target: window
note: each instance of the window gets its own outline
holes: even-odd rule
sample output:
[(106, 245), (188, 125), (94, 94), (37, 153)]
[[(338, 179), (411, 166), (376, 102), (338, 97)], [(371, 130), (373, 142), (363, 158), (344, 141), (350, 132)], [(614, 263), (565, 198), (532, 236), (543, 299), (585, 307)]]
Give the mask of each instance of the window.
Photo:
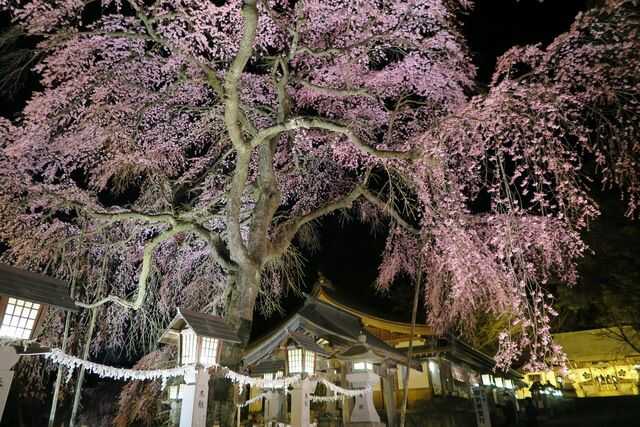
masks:
[(182, 399), (183, 395), (183, 388), (178, 385), (171, 385), (173, 386), (169, 386), (169, 399), (175, 400)]
[(315, 353), (305, 350), (301, 348), (288, 348), (288, 364), (290, 374), (300, 374), (302, 373), (313, 374), (315, 369)]
[(196, 334), (190, 329), (184, 329), (181, 334), (181, 357), (182, 365), (193, 364), (196, 360)]
[(353, 370), (356, 371), (372, 371), (373, 369), (373, 363), (369, 362), (354, 362), (353, 365)]
[(40, 307), (40, 304), (25, 301), (13, 298), (9, 298), (4, 315), (0, 331), (0, 335), (3, 336), (24, 339), (30, 339)]
[(303, 360), (303, 349), (299, 348), (292, 349), (288, 349), (289, 374), (301, 373), (304, 371), (302, 366)]
[(313, 374), (314, 372), (315, 366), (315, 353), (308, 351), (304, 350), (305, 357), (304, 372), (308, 374)]
[(275, 380), (283, 377), (283, 373), (282, 371), (278, 371), (275, 373), (267, 373), (263, 374), (263, 379), (269, 381)]
[(218, 340), (214, 338), (204, 337), (202, 339), (202, 348), (200, 356), (200, 364), (207, 366), (213, 366), (216, 362), (218, 346)]
[(494, 377), (495, 385), (498, 387), (504, 387), (503, 383), (503, 379), (500, 377)]
[(494, 384), (492, 375), (488, 374), (482, 374), (481, 378), (482, 380), (482, 385), (490, 386)]

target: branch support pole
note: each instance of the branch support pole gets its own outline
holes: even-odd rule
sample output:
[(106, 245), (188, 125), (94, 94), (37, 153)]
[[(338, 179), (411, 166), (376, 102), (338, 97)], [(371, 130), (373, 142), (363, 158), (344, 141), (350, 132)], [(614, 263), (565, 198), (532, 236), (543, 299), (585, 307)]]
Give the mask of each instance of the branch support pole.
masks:
[[(55, 382), (53, 398), (52, 399), (50, 414), (49, 418), (48, 427), (54, 427), (55, 419), (57, 408), (58, 399), (62, 381), (62, 375), (63, 367), (59, 366), (57, 370), (56, 382)], [(70, 327), (70, 322), (71, 312), (67, 312), (65, 320), (64, 335), (63, 333), (62, 351), (65, 352), (68, 340), (68, 336)]]
[[(78, 412), (80, 404), (81, 395), (84, 378), (85, 370), (83, 365), (80, 370), (77, 382), (69, 427), (75, 427), (76, 425)], [(91, 342), (94, 331), (97, 316), (98, 308), (93, 308), (92, 310), (89, 327), (82, 357), (83, 360), (88, 360)]]
[(405, 427), (406, 419), (406, 412), (408, 400), (408, 384), (410, 377), (410, 373), (413, 356), (413, 342), (415, 331), (419, 298), (419, 294), (421, 286), (421, 271), (418, 270), (414, 286), (414, 297), (413, 301), (411, 322), (409, 346), (407, 358), (408, 360), (408, 365), (405, 371), (403, 381), (403, 394), (400, 418), (400, 427)]

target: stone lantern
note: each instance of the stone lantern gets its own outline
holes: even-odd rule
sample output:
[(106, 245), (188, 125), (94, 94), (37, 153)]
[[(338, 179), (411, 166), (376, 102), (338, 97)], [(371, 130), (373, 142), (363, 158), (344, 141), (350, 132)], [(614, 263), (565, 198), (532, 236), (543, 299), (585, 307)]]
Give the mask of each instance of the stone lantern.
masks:
[[(383, 362), (384, 358), (374, 353), (366, 342), (366, 335), (360, 334), (358, 338), (358, 342), (337, 356), (337, 358), (351, 364), (351, 372), (346, 375), (347, 381), (356, 389), (360, 389), (368, 387), (372, 387), (380, 381), (380, 376), (374, 371), (374, 366)], [(373, 401), (373, 392), (356, 396), (355, 404), (349, 420), (348, 426), (377, 427), (384, 426), (375, 408)]]
[(208, 368), (217, 364), (221, 349), (224, 343), (241, 343), (236, 333), (226, 324), (222, 318), (179, 308), (176, 316), (160, 339), (161, 343), (175, 345), (178, 349), (178, 366), (194, 366), (195, 370), (184, 377), (185, 384), (180, 387), (181, 400), (180, 427), (206, 427), (209, 377)]

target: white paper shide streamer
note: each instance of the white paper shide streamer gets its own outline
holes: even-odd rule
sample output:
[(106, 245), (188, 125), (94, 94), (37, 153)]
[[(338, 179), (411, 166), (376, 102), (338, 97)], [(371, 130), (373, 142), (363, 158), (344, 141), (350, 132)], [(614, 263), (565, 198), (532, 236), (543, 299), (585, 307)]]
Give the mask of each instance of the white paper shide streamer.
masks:
[[(135, 381), (162, 380), (163, 388), (169, 378), (182, 377), (188, 374), (195, 374), (196, 369), (195, 365), (189, 365), (166, 369), (141, 370), (135, 369), (117, 368), (81, 359), (65, 353), (58, 349), (54, 349), (43, 355), (49, 360), (68, 369), (67, 381), (69, 381), (75, 369), (83, 367), (87, 371), (100, 377), (124, 381)], [(282, 389), (287, 392), (289, 387), (301, 381), (301, 377), (298, 375), (270, 380), (243, 375), (224, 367), (220, 367), (225, 370), (224, 377), (239, 385), (248, 385), (265, 389)], [(372, 392), (372, 387), (354, 390), (342, 388), (322, 377), (315, 377), (319, 381), (335, 394), (331, 396), (310, 396), (311, 400), (318, 401), (335, 401), (347, 397), (353, 397)], [(266, 396), (266, 392), (241, 403), (238, 407), (246, 406)]]
[(235, 383), (242, 385), (249, 385), (253, 387), (266, 388), (286, 388), (291, 385), (295, 384), (301, 380), (299, 375), (290, 376), (290, 377), (268, 380), (261, 378), (251, 377), (237, 373), (227, 368), (225, 375), (226, 378)]
[(249, 399), (242, 403), (235, 405), (239, 408), (246, 406), (247, 406), (266, 397), (267, 395), (266, 391), (265, 393), (262, 393), (250, 399)]
[(348, 396), (344, 395), (325, 396), (311, 395), (310, 395), (310, 399), (311, 401), (322, 402), (332, 402), (344, 399)]
[(144, 370), (118, 368), (104, 365), (84, 360), (74, 356), (68, 355), (58, 349), (54, 349), (43, 356), (57, 364), (68, 368), (67, 382), (69, 380), (73, 372), (77, 368), (84, 367), (85, 370), (98, 376), (104, 378), (108, 378), (125, 381), (139, 380), (144, 381), (161, 379), (165, 384), (167, 379), (176, 377), (180, 377), (195, 371), (195, 366), (184, 366), (166, 369)]
[(337, 394), (342, 395), (349, 397), (354, 397), (366, 394), (371, 392), (372, 388), (371, 386), (361, 389), (355, 389), (355, 390), (343, 388), (323, 378), (318, 378), (318, 381), (322, 382), (328, 389)]

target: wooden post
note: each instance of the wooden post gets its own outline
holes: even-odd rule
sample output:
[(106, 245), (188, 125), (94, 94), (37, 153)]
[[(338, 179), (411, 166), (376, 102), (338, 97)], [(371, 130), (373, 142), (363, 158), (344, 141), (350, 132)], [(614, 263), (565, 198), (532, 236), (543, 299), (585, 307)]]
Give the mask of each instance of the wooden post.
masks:
[(381, 377), (383, 401), (387, 418), (387, 427), (394, 427), (397, 425), (396, 420), (397, 413), (396, 386), (393, 376), (395, 375), (395, 370), (391, 370), (390, 366), (386, 363)]
[[(59, 366), (58, 368), (54, 391), (49, 418), (48, 427), (54, 427), (55, 418), (56, 414), (58, 398), (60, 390), (62, 379), (62, 375), (63, 367)], [(65, 323), (62, 346), (61, 350), (65, 353), (68, 339), (68, 335), (70, 326), (70, 322), (71, 312), (67, 312), (66, 316)]]
[[(62, 379), (63, 366), (59, 366), (58, 368), (51, 407), (48, 427), (52, 427), (54, 426), (58, 400)], [(65, 353), (68, 340), (68, 338), (72, 313), (67, 311), (65, 319), (65, 325), (63, 335), (63, 340), (61, 350)], [(78, 276), (78, 272), (80, 257), (77, 257), (73, 276), (71, 281), (70, 294), (70, 298), (74, 300), (75, 294), (75, 290), (76, 280)], [(84, 234), (84, 230), (82, 230), (80, 236), (80, 242)]]
[[(351, 406), (351, 398), (343, 398), (342, 401), (342, 418), (343, 426), (350, 422)], [(344, 360), (342, 363), (341, 375), (340, 377), (342, 386), (345, 387), (347, 383), (346, 378), (347, 373), (349, 373), (350, 369), (349, 370), (350, 364)]]
[(408, 384), (409, 380), (413, 354), (413, 341), (415, 330), (419, 297), (419, 293), (421, 285), (421, 271), (418, 271), (416, 276), (414, 296), (412, 311), (410, 334), (408, 353), (408, 365), (405, 371), (403, 382), (403, 395), (400, 418), (400, 427), (405, 427), (406, 417), (406, 411), (408, 399)]
[[(77, 420), (77, 416), (80, 402), (85, 370), (83, 365), (83, 367), (81, 367), (75, 392), (74, 399), (69, 427), (74, 427)], [(93, 308), (92, 310), (89, 328), (87, 335), (87, 340), (86, 340), (82, 358), (84, 360), (88, 359), (91, 341), (95, 326), (97, 316), (98, 308)]]

